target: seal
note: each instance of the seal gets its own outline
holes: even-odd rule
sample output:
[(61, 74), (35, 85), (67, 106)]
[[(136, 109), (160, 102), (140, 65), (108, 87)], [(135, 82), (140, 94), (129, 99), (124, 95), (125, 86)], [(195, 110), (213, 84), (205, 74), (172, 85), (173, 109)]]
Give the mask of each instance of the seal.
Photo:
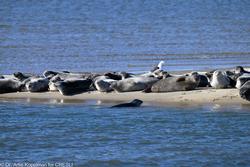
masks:
[(250, 72), (245, 70), (242, 66), (236, 66), (234, 72), (236, 75), (240, 76), (244, 74), (250, 74)]
[(124, 103), (112, 106), (111, 108), (115, 108), (130, 107), (140, 107), (143, 102), (144, 101), (137, 99), (135, 99), (129, 103)]
[(240, 88), (239, 93), (240, 97), (246, 100), (250, 101), (250, 81), (248, 81)]
[(140, 91), (152, 86), (153, 84), (159, 80), (159, 79), (153, 77), (149, 77), (139, 76), (140, 77), (135, 77), (124, 79), (125, 80), (116, 81), (111, 84), (111, 88), (115, 90), (117, 92), (127, 92), (136, 91)]
[(24, 80), (27, 91), (32, 92), (43, 92), (48, 91), (49, 85), (49, 79), (45, 78), (40, 78), (42, 77), (36, 78), (30, 77), (32, 78), (30, 78), (25, 81)]
[(78, 94), (85, 92), (89, 90), (92, 83), (92, 80), (90, 79), (67, 79), (69, 80), (59, 81), (55, 83), (55, 87), (58, 89), (61, 94), (66, 96), (70, 96)]
[(197, 72), (193, 72), (189, 74), (186, 74), (186, 76), (197, 75), (198, 75), (200, 80), (198, 86), (196, 87), (210, 87), (211, 86), (209, 80), (209, 78), (205, 75), (201, 74)]
[(32, 75), (26, 74), (19, 72), (15, 72), (13, 75), (15, 78), (22, 82), (23, 81), (31, 77), (34, 77)]
[(106, 76), (98, 76), (100, 77), (96, 77), (94, 83), (95, 88), (99, 91), (102, 92), (109, 92), (113, 90), (110, 86), (111, 86), (112, 83), (116, 81), (117, 80), (112, 79), (108, 79), (110, 78)]
[(248, 81), (250, 80), (250, 75), (246, 74), (243, 75), (237, 78), (236, 87), (238, 89), (240, 89), (242, 85), (243, 85)]
[(0, 93), (7, 93), (16, 92), (20, 91), (22, 85), (21, 82), (18, 81), (13, 79), (0, 79)]
[(61, 72), (49, 71), (45, 71), (43, 74), (44, 77), (50, 79), (57, 75), (58, 76), (63, 80), (70, 79), (80, 79), (93, 78), (100, 75), (101, 74), (87, 72), (77, 73), (73, 73), (66, 71)]
[(56, 75), (60, 73), (59, 72), (51, 71), (46, 70), (46, 71), (43, 72), (43, 76), (46, 78), (51, 78)]
[(58, 91), (57, 86), (56, 88), (55, 83), (59, 81), (64, 81), (57, 75), (56, 75), (50, 79), (49, 82), (49, 91)]
[(216, 70), (213, 74), (210, 82), (211, 86), (216, 89), (220, 89), (234, 87), (236, 83), (236, 82), (231, 79), (226, 73), (225, 71)]
[(154, 84), (153, 84), (151, 88), (151, 92), (169, 92), (182, 91), (193, 90), (198, 86), (199, 82), (199, 75), (195, 74), (188, 76), (182, 76), (170, 77), (160, 80)]
[(109, 79), (118, 80), (126, 79), (127, 78), (132, 77), (133, 74), (125, 72), (106, 72), (108, 73), (104, 73), (104, 77), (105, 76), (109, 77)]

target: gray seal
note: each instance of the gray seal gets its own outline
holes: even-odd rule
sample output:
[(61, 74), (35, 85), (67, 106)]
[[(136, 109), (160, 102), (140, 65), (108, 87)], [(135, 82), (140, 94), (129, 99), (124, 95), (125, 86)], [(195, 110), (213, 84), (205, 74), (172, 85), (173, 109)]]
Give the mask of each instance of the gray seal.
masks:
[(111, 84), (117, 80), (112, 79), (108, 79), (110, 78), (106, 76), (98, 76), (100, 77), (96, 77), (94, 83), (95, 88), (99, 91), (102, 92), (109, 92), (113, 90), (111, 87)]
[(32, 77), (30, 78), (25, 81), (24, 80), (27, 91), (32, 92), (43, 92), (48, 91), (49, 85), (49, 79), (45, 78), (41, 78), (41, 77), (38, 78), (34, 77), (34, 78)]
[(58, 91), (57, 86), (56, 88), (55, 83), (59, 81), (64, 81), (57, 75), (53, 77), (49, 80), (49, 91)]
[(246, 74), (243, 75), (237, 78), (236, 87), (238, 89), (240, 89), (246, 82), (250, 80), (250, 75)]
[(148, 77), (138, 76), (140, 77), (135, 77), (129, 78), (122, 80), (114, 82), (111, 84), (111, 88), (115, 90), (117, 92), (126, 92), (137, 91), (141, 91), (147, 88), (152, 86), (154, 83), (158, 81), (158, 79), (153, 77)]
[(234, 72), (236, 75), (241, 76), (245, 74), (250, 74), (250, 72), (245, 70), (242, 66), (236, 66)]
[(199, 83), (197, 87), (210, 87), (211, 86), (209, 82), (209, 79), (206, 75), (200, 74), (197, 72), (193, 72), (190, 74), (188, 74), (185, 76), (198, 75), (200, 80), (199, 79)]
[(55, 83), (55, 87), (58, 89), (61, 94), (66, 96), (70, 96), (78, 94), (85, 92), (89, 90), (92, 83), (92, 80), (90, 79), (68, 79), (70, 80), (59, 81)]
[(31, 77), (32, 77), (34, 76), (30, 74), (26, 74), (19, 72), (15, 72), (13, 75), (15, 78), (22, 82), (23, 81)]
[(213, 74), (210, 82), (211, 86), (216, 89), (219, 89), (232, 87), (232, 83), (231, 85), (232, 80), (227, 74), (225, 71), (215, 70)]
[(169, 92), (182, 91), (193, 90), (198, 86), (199, 82), (199, 75), (193, 75), (189, 76), (183, 76), (171, 77), (163, 79), (159, 81), (152, 85), (151, 90), (153, 92)]
[(250, 81), (248, 81), (240, 88), (239, 93), (240, 97), (246, 100), (250, 101)]
[(0, 93), (8, 93), (17, 92), (21, 90), (21, 86), (22, 86), (21, 82), (18, 81), (13, 79), (0, 79)]
[(130, 107), (140, 107), (143, 102), (144, 101), (137, 99), (135, 99), (129, 103), (124, 103), (112, 106), (111, 108), (115, 108)]

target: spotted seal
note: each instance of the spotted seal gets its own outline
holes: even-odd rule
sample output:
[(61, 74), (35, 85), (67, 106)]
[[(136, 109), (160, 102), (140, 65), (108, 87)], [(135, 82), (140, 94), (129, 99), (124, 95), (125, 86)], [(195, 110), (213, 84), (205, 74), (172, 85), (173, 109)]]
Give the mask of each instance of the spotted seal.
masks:
[(22, 86), (21, 82), (17, 81), (19, 80), (9, 79), (0, 79), (0, 93), (6, 93), (17, 92), (21, 90), (21, 86)]
[(32, 78), (32, 77), (23, 82), (27, 82), (25, 84), (27, 91), (32, 92), (43, 92), (48, 91), (49, 85), (49, 79), (40, 77), (35, 78), (37, 77)]
[(238, 89), (240, 89), (242, 85), (243, 85), (248, 81), (250, 80), (250, 74), (245, 74), (237, 78), (236, 87)]
[(111, 84), (117, 80), (111, 79), (109, 77), (105, 76), (98, 76), (100, 77), (96, 77), (94, 83), (95, 88), (99, 91), (102, 92), (109, 92), (113, 90), (111, 87)]
[(182, 91), (193, 90), (198, 86), (199, 82), (199, 75), (195, 74), (188, 76), (178, 76), (170, 77), (160, 80), (159, 81), (152, 85), (151, 90), (153, 92), (169, 92)]
[(246, 100), (250, 101), (250, 81), (248, 81), (240, 88), (239, 93), (240, 97)]
[(69, 96), (79, 94), (85, 92), (89, 90), (92, 83), (92, 80), (90, 79), (69, 79), (67, 80), (55, 82), (55, 86), (59, 91), (62, 95)]
[(111, 84), (111, 88), (115, 90), (117, 92), (125, 92), (136, 91), (140, 91), (152, 86), (152, 84), (153, 84), (159, 80), (160, 79), (158, 79), (154, 77), (150, 77), (138, 76), (140, 77), (135, 77), (129, 78), (122, 80), (114, 82)]
[(210, 83), (213, 88), (218, 89), (226, 88), (235, 87), (236, 82), (229, 77), (225, 71), (216, 70), (215, 72), (214, 70), (214, 72), (211, 79)]

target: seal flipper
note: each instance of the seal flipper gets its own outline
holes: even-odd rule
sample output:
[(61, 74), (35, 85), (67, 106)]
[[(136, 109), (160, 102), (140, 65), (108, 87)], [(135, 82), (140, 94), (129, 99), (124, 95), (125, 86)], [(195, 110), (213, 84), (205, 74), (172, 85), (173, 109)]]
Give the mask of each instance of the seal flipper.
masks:
[(141, 91), (144, 93), (151, 93), (152, 92), (151, 87), (152, 86), (148, 87), (145, 89)]

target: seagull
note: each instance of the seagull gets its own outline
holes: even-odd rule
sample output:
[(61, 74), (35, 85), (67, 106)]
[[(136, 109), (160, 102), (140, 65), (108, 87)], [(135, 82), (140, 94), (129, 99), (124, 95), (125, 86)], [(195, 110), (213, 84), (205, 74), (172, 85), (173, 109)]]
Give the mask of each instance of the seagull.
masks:
[(152, 69), (151, 72), (153, 72), (157, 70), (163, 70), (163, 64), (165, 64), (165, 61), (160, 61), (159, 64)]

